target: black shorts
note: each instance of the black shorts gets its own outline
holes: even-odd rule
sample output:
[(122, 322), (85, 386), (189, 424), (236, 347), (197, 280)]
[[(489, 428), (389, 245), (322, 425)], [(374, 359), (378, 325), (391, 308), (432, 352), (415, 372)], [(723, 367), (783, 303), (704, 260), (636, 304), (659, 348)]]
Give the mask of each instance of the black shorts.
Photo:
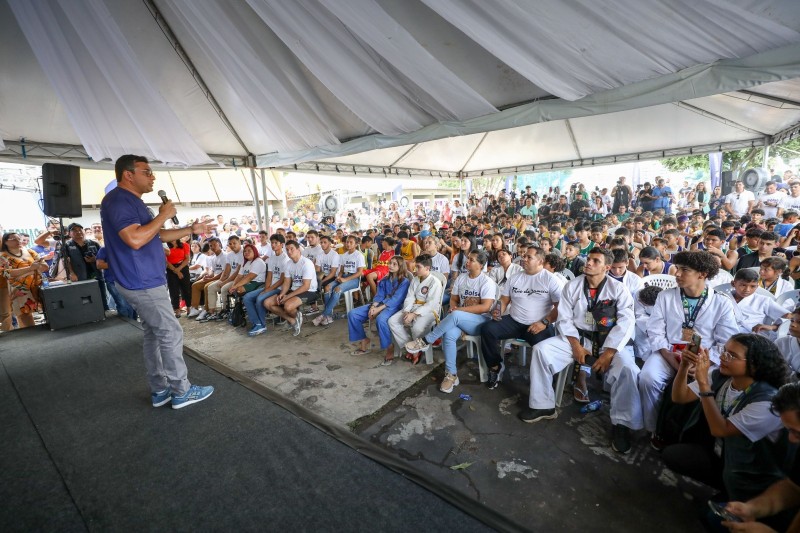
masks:
[(308, 304), (312, 304), (316, 302), (318, 298), (318, 293), (314, 291), (306, 291), (295, 296), (305, 303)]

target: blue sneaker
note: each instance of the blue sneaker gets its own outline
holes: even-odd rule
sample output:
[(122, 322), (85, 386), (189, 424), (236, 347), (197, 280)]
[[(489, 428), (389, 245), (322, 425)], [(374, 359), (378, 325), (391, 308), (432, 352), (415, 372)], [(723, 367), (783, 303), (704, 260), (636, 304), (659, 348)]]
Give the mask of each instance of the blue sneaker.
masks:
[(207, 399), (214, 391), (214, 386), (204, 386), (192, 385), (186, 393), (182, 396), (172, 395), (172, 409), (180, 409), (184, 407)]
[(171, 390), (169, 388), (163, 391), (155, 393), (151, 393), (152, 407), (159, 407), (164, 405), (170, 402), (172, 398)]
[(252, 337), (255, 336), (262, 334), (267, 331), (266, 327), (260, 324), (254, 324), (254, 326), (249, 330), (248, 335)]

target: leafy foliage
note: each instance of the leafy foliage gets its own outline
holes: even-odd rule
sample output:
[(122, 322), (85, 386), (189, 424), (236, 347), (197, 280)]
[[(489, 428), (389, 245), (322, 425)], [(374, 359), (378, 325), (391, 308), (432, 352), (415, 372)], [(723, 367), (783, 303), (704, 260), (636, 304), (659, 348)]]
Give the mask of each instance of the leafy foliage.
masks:
[[(733, 171), (736, 176), (745, 170), (762, 165), (764, 148), (760, 147), (733, 151), (723, 153), (722, 164), (722, 169)], [(673, 172), (679, 172), (687, 170), (699, 170), (709, 172), (709, 160), (707, 154), (683, 156), (660, 160), (664, 167)], [(770, 166), (774, 165), (774, 159), (778, 156), (785, 160), (795, 159), (800, 151), (800, 137), (786, 143), (770, 147)]]

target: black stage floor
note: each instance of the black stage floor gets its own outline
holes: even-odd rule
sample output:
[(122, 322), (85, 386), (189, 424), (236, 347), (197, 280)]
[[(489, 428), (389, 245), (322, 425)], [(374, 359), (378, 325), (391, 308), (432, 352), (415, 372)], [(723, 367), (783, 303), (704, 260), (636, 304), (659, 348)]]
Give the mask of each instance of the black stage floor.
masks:
[(150, 407), (141, 358), (141, 330), (120, 318), (105, 322), (54, 332), (39, 327), (3, 335), (0, 341), (0, 502), (0, 531), (129, 531), (238, 530), (393, 531), (454, 530), (462, 532), (516, 527), (474, 501), (435, 490), (439, 495), (408, 479), (419, 479), (415, 472), (391, 465), (392, 459), (376, 447), (338, 428), (327, 428), (309, 412), (304, 420), (292, 406), (285, 410), (244, 378), (232, 379), (187, 356), (191, 381), (217, 387), (209, 400), (180, 410)]

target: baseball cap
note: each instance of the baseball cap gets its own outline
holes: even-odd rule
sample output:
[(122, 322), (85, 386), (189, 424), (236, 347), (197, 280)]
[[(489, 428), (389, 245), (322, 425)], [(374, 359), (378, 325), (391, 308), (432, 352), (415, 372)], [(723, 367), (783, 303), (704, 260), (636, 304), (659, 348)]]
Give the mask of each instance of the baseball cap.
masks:
[(76, 228), (80, 228), (82, 229), (84, 228), (82, 224), (78, 223), (71, 223), (68, 227), (68, 231), (72, 232), (71, 231)]

